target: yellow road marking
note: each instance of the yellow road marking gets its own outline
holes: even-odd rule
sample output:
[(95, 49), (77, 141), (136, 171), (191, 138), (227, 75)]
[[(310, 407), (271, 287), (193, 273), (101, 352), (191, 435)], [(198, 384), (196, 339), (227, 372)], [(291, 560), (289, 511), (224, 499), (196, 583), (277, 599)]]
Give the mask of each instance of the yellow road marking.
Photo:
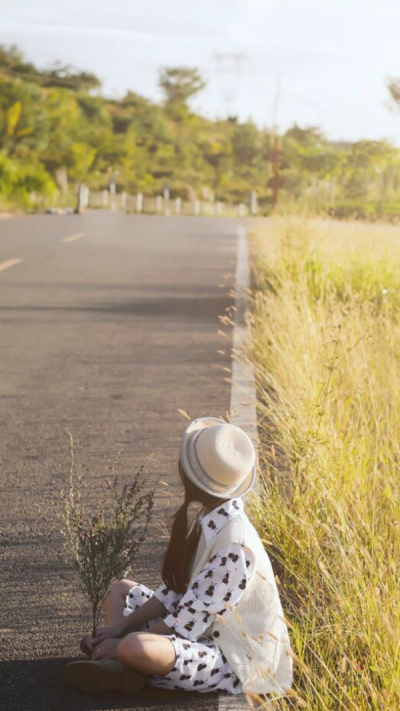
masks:
[(4, 271), (22, 262), (22, 259), (14, 258), (13, 258), (0, 263), (0, 272)]
[(67, 243), (75, 241), (83, 237), (85, 233), (76, 233), (78, 234), (71, 235), (66, 237), (62, 239), (62, 242)]

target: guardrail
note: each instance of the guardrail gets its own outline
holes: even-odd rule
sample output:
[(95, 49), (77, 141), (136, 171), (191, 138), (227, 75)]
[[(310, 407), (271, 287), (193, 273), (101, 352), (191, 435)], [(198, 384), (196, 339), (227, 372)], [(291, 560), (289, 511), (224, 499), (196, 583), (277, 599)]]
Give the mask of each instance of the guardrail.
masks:
[(184, 200), (180, 198), (165, 198), (161, 195), (149, 196), (139, 193), (132, 195), (125, 192), (115, 193), (108, 190), (98, 191), (89, 190), (86, 186), (81, 185), (79, 190), (77, 211), (81, 212), (88, 207), (96, 209), (124, 210), (129, 213), (144, 214), (158, 214), (166, 216), (177, 215), (236, 217), (245, 217), (251, 214), (257, 214), (253, 209), (252, 213), (244, 203), (232, 204), (220, 201)]

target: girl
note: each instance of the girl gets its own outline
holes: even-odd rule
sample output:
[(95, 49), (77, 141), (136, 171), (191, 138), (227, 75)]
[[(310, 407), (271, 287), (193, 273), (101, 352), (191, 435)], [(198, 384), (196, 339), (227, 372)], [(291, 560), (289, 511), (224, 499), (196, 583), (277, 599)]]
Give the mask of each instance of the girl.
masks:
[[(173, 689), (226, 692), (232, 694), (252, 692), (263, 694), (274, 692), (281, 694), (292, 684), (292, 667), (289, 638), (270, 561), (257, 533), (244, 512), (242, 497), (254, 486), (256, 453), (250, 439), (241, 429), (216, 418), (203, 418), (192, 421), (181, 439), (179, 470), (185, 492), (184, 502), (175, 515), (169, 543), (162, 567), (163, 584), (154, 592), (142, 584), (124, 580), (115, 583), (105, 604), (106, 626), (99, 628), (96, 638), (84, 637), (80, 647), (91, 657), (91, 661), (78, 661), (65, 666), (66, 678), (72, 685), (85, 690), (113, 690), (140, 691), (145, 685)], [(204, 507), (187, 533), (188, 507), (193, 502), (200, 502)]]

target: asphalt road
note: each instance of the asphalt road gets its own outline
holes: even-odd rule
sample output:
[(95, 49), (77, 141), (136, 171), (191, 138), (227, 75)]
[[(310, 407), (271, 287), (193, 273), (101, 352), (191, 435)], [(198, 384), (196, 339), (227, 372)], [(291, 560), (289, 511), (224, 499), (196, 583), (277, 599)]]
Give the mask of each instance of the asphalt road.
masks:
[[(150, 533), (139, 554), (132, 577), (154, 587), (161, 583), (159, 570), (166, 539), (162, 529), (179, 503), (181, 492), (175, 473), (178, 440), (186, 422), (178, 412), (179, 407), (191, 415), (224, 415), (229, 409), (230, 388), (223, 367), (229, 367), (230, 331), (225, 339), (218, 334), (219, 318), (231, 304), (230, 290), (235, 266), (236, 224), (232, 221), (195, 218), (128, 217), (124, 213), (89, 212), (81, 216), (31, 216), (0, 222), (0, 482), (1, 493), (0, 662), (0, 708), (4, 711), (76, 711), (106, 709), (217, 709), (216, 696), (152, 691), (137, 698), (84, 696), (67, 689), (60, 679), (60, 669), (67, 659), (77, 656), (77, 640), (89, 627), (89, 613), (77, 591), (77, 577), (63, 561), (60, 514), (60, 492), (67, 480), (69, 461), (68, 429), (74, 434), (77, 462), (87, 470), (89, 500), (106, 474), (116, 452), (122, 449), (119, 476), (127, 481), (149, 454), (153, 456), (148, 473), (169, 483), (168, 495), (159, 495)], [(216, 353), (225, 345), (227, 354)]]

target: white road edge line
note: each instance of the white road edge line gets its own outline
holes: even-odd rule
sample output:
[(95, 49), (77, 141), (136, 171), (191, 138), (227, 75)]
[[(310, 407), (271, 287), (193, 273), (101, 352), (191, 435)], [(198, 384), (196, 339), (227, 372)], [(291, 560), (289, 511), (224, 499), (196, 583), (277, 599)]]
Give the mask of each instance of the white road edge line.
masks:
[(4, 271), (22, 262), (22, 259), (14, 258), (12, 258), (0, 263), (0, 272)]
[[(232, 423), (242, 428), (251, 438), (258, 455), (258, 439), (256, 405), (256, 393), (254, 367), (243, 355), (244, 349), (249, 341), (250, 335), (249, 328), (246, 322), (247, 298), (247, 291), (250, 285), (249, 250), (246, 229), (242, 226), (237, 226), (237, 248), (235, 286), (235, 305), (236, 309), (233, 330), (231, 391), (230, 406), (230, 415)], [(218, 698), (217, 705), (218, 711), (246, 711), (250, 708), (244, 693), (236, 696), (220, 694)], [(257, 484), (254, 492), (257, 496)]]
[(247, 291), (250, 285), (249, 251), (246, 230), (240, 225), (237, 229), (237, 250), (235, 288), (235, 314), (233, 334), (232, 359), (232, 379), (230, 405), (230, 412), (231, 422), (241, 427), (250, 437), (258, 451), (258, 440), (256, 406), (256, 394), (254, 366), (242, 355), (250, 337), (249, 328), (246, 322), (247, 298)]
[(65, 243), (69, 243), (77, 240), (81, 238), (86, 234), (82, 232), (83, 233), (79, 233), (62, 238), (62, 242)]

